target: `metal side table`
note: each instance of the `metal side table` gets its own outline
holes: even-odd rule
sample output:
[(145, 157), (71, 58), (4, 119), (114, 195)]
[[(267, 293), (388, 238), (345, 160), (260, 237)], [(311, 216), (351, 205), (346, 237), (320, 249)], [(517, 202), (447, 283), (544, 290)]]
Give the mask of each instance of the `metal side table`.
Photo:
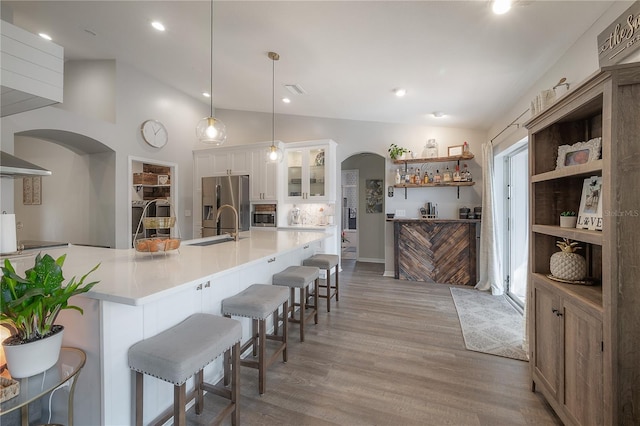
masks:
[(45, 372), (25, 378), (19, 379), (20, 385), (20, 391), (19, 395), (0, 404), (0, 417), (15, 410), (21, 409), (21, 422), (22, 426), (29, 426), (28, 411), (28, 405), (32, 402), (38, 399), (57, 388), (62, 386), (69, 382), (68, 405), (68, 425), (73, 426), (73, 403), (75, 386), (78, 375), (85, 364), (86, 356), (82, 350), (75, 348), (63, 347), (60, 352), (60, 356), (57, 363)]

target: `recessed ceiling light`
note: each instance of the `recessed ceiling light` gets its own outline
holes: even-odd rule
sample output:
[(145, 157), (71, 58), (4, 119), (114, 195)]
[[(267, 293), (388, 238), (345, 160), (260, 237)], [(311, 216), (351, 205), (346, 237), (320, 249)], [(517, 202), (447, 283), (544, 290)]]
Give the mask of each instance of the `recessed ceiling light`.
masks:
[(398, 88), (393, 90), (395, 91), (394, 92), (397, 97), (401, 97), (405, 96), (407, 92), (406, 89)]
[(290, 103), (291, 101), (290, 99), (285, 97), (286, 98), (282, 98), (282, 102), (286, 103)]
[(165, 31), (165, 27), (161, 22), (157, 21), (153, 21), (151, 24), (153, 28), (154, 28), (159, 31)]
[(504, 14), (510, 10), (511, 6), (511, 0), (494, 0), (493, 2), (492, 9), (494, 13), (499, 15)]
[(40, 37), (49, 41), (53, 40), (52, 39), (48, 34), (44, 33), (39, 33), (39, 35)]
[(210, 98), (211, 95), (207, 92), (203, 92), (202, 95), (207, 98)]
[(441, 118), (446, 116), (445, 115), (443, 112), (437, 111), (432, 113), (433, 117), (437, 118)]

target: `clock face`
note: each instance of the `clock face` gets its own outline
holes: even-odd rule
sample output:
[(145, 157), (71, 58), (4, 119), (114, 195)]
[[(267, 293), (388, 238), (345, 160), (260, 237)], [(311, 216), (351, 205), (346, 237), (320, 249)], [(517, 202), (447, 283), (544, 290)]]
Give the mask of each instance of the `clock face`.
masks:
[(150, 145), (154, 147), (161, 148), (167, 143), (168, 139), (168, 134), (166, 129), (162, 123), (156, 120), (147, 120), (142, 123), (141, 130), (142, 136), (145, 141)]

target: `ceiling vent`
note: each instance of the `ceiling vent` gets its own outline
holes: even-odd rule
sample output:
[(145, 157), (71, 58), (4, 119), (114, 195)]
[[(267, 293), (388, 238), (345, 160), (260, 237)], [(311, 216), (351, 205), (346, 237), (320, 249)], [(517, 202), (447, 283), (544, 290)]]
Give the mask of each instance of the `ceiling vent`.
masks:
[(286, 84), (284, 85), (287, 90), (293, 94), (298, 95), (303, 95), (307, 93), (300, 85), (296, 84)]

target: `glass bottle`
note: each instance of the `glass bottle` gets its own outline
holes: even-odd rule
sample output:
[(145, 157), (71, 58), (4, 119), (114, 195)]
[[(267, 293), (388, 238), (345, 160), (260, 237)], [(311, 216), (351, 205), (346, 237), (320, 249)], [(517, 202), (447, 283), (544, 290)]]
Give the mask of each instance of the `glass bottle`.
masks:
[(401, 176), (400, 171), (398, 168), (396, 171), (395, 180), (395, 184), (400, 184), (401, 182)]
[(453, 174), (453, 181), (455, 182), (459, 182), (462, 180), (461, 177), (459, 165), (456, 164), (455, 170)]
[(445, 182), (451, 182), (452, 180), (452, 174), (447, 164), (447, 167), (445, 171), (443, 172), (442, 181)]
[(463, 163), (462, 180), (467, 182), (470, 181), (470, 176), (468, 168), (466, 162), (464, 165)]
[(465, 156), (469, 155), (469, 145), (467, 141), (465, 141), (463, 145), (463, 155), (465, 155)]
[(434, 183), (441, 183), (441, 176), (439, 171), (437, 168), (436, 173), (434, 176)]
[(434, 183), (434, 177), (433, 172), (430, 172), (427, 180), (427, 177), (425, 177), (425, 183)]
[(428, 139), (425, 145), (425, 147), (422, 153), (422, 158), (434, 158), (438, 157), (438, 148), (437, 143), (435, 139)]
[(416, 168), (415, 182), (416, 184), (420, 184), (422, 183), (421, 176), (421, 172), (419, 168)]
[(413, 167), (411, 167), (410, 170), (409, 178), (409, 182), (407, 183), (414, 184), (415, 182), (415, 172)]

